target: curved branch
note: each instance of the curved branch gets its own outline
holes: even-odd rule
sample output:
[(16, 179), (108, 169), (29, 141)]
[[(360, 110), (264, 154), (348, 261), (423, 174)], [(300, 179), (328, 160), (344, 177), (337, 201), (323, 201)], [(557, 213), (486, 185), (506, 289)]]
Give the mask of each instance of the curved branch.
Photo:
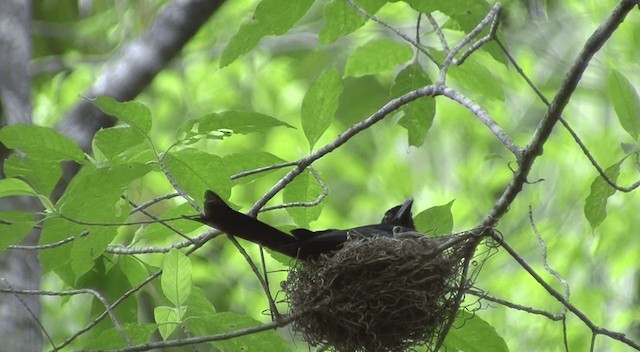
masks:
[(626, 16), (637, 4), (637, 0), (622, 0), (618, 4), (604, 21), (600, 25), (587, 41), (565, 76), (560, 88), (535, 131), (530, 141), (523, 151), (522, 158), (519, 162), (519, 168), (515, 173), (514, 177), (493, 207), (477, 228), (485, 228), (495, 226), (500, 218), (507, 212), (510, 205), (527, 181), (527, 177), (537, 157), (542, 154), (542, 147), (547, 140), (553, 128), (560, 118), (561, 114), (577, 86), (590, 61), (617, 28), (624, 20)]

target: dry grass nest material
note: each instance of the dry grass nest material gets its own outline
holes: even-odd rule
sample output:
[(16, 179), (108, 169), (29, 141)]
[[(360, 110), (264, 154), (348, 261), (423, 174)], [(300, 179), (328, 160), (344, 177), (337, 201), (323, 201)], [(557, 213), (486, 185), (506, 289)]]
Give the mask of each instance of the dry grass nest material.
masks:
[(417, 345), (432, 345), (441, 329), (457, 308), (451, 287), (456, 286), (462, 254), (461, 248), (450, 248), (444, 251), (437, 251), (436, 247), (445, 240), (425, 237), (400, 239), (383, 237), (369, 239), (358, 238), (350, 240), (338, 251), (328, 256), (324, 255), (315, 260), (302, 262), (292, 268), (283, 286), (292, 313), (303, 313), (293, 324), (293, 329), (312, 345), (327, 345), (338, 351), (405, 351)]

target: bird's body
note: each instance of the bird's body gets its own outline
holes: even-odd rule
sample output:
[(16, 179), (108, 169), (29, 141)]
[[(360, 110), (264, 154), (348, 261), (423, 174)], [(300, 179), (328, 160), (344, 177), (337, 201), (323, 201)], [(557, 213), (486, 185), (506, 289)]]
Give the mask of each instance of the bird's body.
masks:
[(199, 221), (227, 233), (261, 245), (272, 250), (294, 258), (307, 259), (315, 258), (321, 254), (332, 252), (339, 249), (345, 241), (351, 238), (364, 237), (394, 237), (394, 233), (402, 232), (415, 231), (411, 212), (412, 198), (408, 199), (402, 204), (388, 210), (380, 223), (343, 230), (339, 229), (330, 229), (318, 231), (313, 231), (305, 229), (296, 229), (291, 231), (292, 236), (254, 218), (234, 210), (227, 205), (218, 195), (211, 191), (205, 191), (205, 215)]

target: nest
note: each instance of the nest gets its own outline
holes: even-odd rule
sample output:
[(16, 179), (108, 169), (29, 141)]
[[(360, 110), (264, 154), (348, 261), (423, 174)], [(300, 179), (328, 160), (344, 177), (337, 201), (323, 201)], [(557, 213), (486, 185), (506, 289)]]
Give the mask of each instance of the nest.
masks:
[(433, 345), (443, 327), (457, 312), (459, 302), (456, 297), (458, 283), (462, 259), (467, 252), (463, 241), (445, 250), (436, 248), (447, 239), (422, 237), (401, 239), (384, 237), (351, 239), (337, 252), (312, 260), (301, 262), (291, 269), (287, 281), (282, 283), (292, 314), (300, 314), (293, 324), (293, 329), (302, 336), (305, 341), (314, 346), (324, 345), (338, 351), (405, 351), (417, 345)]

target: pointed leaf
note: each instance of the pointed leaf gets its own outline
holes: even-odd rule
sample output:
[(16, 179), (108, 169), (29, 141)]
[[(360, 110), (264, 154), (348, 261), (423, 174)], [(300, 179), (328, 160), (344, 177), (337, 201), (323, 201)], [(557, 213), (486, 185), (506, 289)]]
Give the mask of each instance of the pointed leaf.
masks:
[(425, 233), (436, 236), (451, 233), (453, 229), (453, 217), (451, 209), (455, 199), (446, 204), (432, 207), (421, 212), (414, 219), (416, 226), (419, 232)]
[[(252, 152), (231, 154), (224, 157), (224, 163), (232, 176), (239, 173), (279, 164), (284, 162), (284, 160), (270, 153), (258, 151)], [(233, 182), (244, 184), (248, 183), (277, 170), (269, 170), (237, 179)]]
[(76, 143), (51, 128), (33, 125), (18, 124), (3, 127), (0, 131), (0, 140), (7, 148), (23, 150), (30, 158), (37, 160), (42, 160), (50, 162), (55, 162), (67, 160), (73, 160), (81, 164), (85, 163), (85, 156), (83, 152)]
[(324, 72), (318, 79), (311, 84), (303, 100), (301, 109), (302, 125), (305, 135), (309, 143), (311, 149), (330, 125), (333, 118), (338, 107), (339, 97), (343, 89), (338, 71), (334, 68)]
[[(222, 351), (244, 351), (261, 352), (288, 351), (292, 349), (285, 340), (274, 330), (261, 331), (263, 332), (254, 333), (214, 343)], [(206, 322), (207, 330), (207, 334), (216, 334), (236, 331), (253, 326), (261, 325), (262, 323), (250, 317), (230, 312), (225, 312), (209, 316)]]
[[(418, 147), (422, 145), (431, 126), (436, 112), (436, 105), (434, 97), (424, 97), (406, 104), (402, 109), (404, 115), (398, 123), (407, 130), (410, 145)], [(430, 79), (418, 63), (406, 66), (396, 77), (391, 92), (392, 97), (395, 98), (414, 90), (428, 85), (432, 83)]]
[[(284, 203), (299, 202), (311, 202), (316, 200), (318, 196), (322, 194), (322, 189), (315, 178), (307, 171), (304, 172), (298, 176), (284, 189), (283, 197)], [(323, 207), (323, 201), (318, 205), (310, 207), (306, 206), (302, 207), (290, 207), (286, 208), (288, 212), (299, 227), (309, 227), (309, 223), (318, 219)]]
[(12, 211), (0, 211), (0, 254), (10, 245), (19, 244), (30, 232), (36, 223), (33, 218), (35, 216), (31, 213)]
[(50, 195), (56, 185), (62, 176), (62, 169), (60, 163), (54, 161), (36, 160), (27, 156), (21, 157), (15, 154), (11, 154), (4, 162), (4, 171), (6, 177), (18, 177), (28, 181), (36, 191), (43, 195)]
[(345, 76), (351, 76), (358, 77), (368, 75), (373, 75), (383, 73), (394, 69), (398, 66), (405, 63), (411, 59), (413, 55), (413, 51), (409, 45), (398, 41), (387, 39), (380, 39), (371, 41), (359, 47), (352, 53), (347, 62), (345, 70)]
[(50, 200), (45, 196), (41, 195), (31, 188), (28, 184), (23, 181), (19, 179), (13, 178), (8, 178), (4, 179), (0, 179), (0, 198), (4, 197), (13, 196), (37, 196), (45, 208), (49, 209), (53, 209), (54, 207)]
[(123, 122), (124, 122), (133, 127), (141, 134), (148, 137), (152, 124), (151, 117), (151, 113), (149, 109), (146, 105), (135, 101), (119, 102), (112, 98), (107, 96), (100, 96), (91, 102), (105, 113), (114, 117)]
[(180, 321), (175, 309), (170, 307), (164, 306), (159, 306), (154, 308), (154, 318), (158, 326), (158, 330), (165, 341), (166, 341), (179, 325)]
[(494, 327), (490, 325), (476, 314), (472, 314), (465, 311), (460, 310), (453, 324), (454, 328), (450, 330), (445, 339), (444, 344), (447, 350), (455, 351), (476, 352), (508, 352), (509, 348), (503, 338), (497, 332)]
[(220, 60), (220, 67), (224, 67), (230, 64), (240, 56), (245, 54), (255, 47), (262, 37), (269, 35), (281, 35), (287, 32), (308, 10), (313, 3), (313, 0), (262, 0), (257, 6), (251, 18), (243, 23), (237, 33), (232, 37), (222, 53)]
[[(339, 38), (348, 34), (363, 26), (366, 22), (369, 19), (352, 6), (347, 1), (341, 0), (332, 0), (325, 5), (323, 17), (324, 17), (324, 24), (320, 31), (319, 44), (327, 44), (332, 42)], [(384, 0), (357, 0), (356, 3), (369, 14), (373, 15), (388, 1)]]
[[(593, 229), (597, 228), (604, 220), (607, 215), (606, 207), (609, 198), (617, 191), (610, 185), (599, 175), (598, 175), (591, 184), (591, 190), (585, 201), (584, 212), (587, 219)], [(614, 182), (616, 182), (619, 175), (621, 162), (625, 159), (622, 160), (611, 166), (605, 170), (605, 174)]]
[(263, 133), (268, 129), (281, 126), (292, 128), (294, 127), (271, 116), (249, 111), (227, 111), (223, 112), (209, 114), (204, 116), (197, 121), (199, 134), (205, 134), (213, 131), (217, 131), (223, 129), (231, 130), (235, 133), (240, 134), (247, 134), (255, 132)]
[(640, 97), (631, 83), (623, 74), (616, 70), (612, 70), (608, 78), (608, 92), (617, 116), (622, 127), (637, 141), (640, 134)]
[(202, 203), (204, 200), (204, 192), (207, 190), (213, 190), (223, 198), (226, 199), (231, 195), (231, 185), (230, 174), (224, 165), (222, 158), (196, 149), (187, 148), (175, 152), (171, 152), (164, 155), (163, 160), (170, 174), (182, 189), (194, 198), (197, 202)]
[(168, 300), (173, 303), (176, 308), (184, 305), (191, 292), (192, 279), (192, 266), (189, 258), (179, 251), (173, 248), (170, 252), (165, 255), (163, 265), (163, 270), (161, 282), (163, 293)]
[(108, 161), (122, 154), (132, 155), (132, 148), (133, 148), (145, 142), (145, 138), (135, 127), (119, 125), (111, 128), (102, 129), (97, 132), (92, 143), (94, 152), (102, 154)]

